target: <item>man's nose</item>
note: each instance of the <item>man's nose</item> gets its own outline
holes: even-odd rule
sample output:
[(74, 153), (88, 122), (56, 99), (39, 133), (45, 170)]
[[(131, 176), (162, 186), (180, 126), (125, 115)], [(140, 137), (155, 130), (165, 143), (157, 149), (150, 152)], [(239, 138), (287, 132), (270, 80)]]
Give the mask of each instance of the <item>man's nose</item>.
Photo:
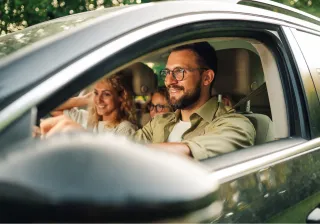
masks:
[(173, 74), (174, 73), (170, 72), (171, 73), (166, 75), (165, 82), (166, 86), (170, 86), (170, 85), (178, 83), (178, 82), (173, 75)]

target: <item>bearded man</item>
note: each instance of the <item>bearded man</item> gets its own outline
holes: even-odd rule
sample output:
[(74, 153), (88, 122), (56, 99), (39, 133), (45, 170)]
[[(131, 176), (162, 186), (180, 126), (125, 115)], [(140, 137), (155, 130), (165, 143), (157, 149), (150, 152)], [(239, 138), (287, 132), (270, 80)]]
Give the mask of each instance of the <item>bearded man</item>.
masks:
[(254, 127), (251, 123), (245, 116), (228, 111), (225, 106), (214, 97), (211, 97), (211, 88), (217, 72), (217, 59), (215, 50), (208, 42), (201, 42), (178, 47), (172, 50), (168, 58), (166, 66), (160, 73), (164, 80), (169, 93), (169, 102), (177, 110), (174, 112), (158, 115), (148, 123), (141, 129), (136, 132), (135, 139), (141, 142), (150, 142), (152, 147), (181, 154), (187, 155), (199, 160), (244, 148), (253, 145), (256, 133)]

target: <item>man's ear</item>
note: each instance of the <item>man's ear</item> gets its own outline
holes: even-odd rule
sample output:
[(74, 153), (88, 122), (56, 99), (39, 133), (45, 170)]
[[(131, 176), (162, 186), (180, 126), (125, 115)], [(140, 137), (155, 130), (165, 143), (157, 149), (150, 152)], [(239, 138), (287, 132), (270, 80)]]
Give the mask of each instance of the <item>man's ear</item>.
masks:
[(213, 70), (209, 69), (210, 70), (206, 70), (203, 74), (203, 85), (206, 86), (210, 86), (213, 80), (214, 80), (215, 74)]

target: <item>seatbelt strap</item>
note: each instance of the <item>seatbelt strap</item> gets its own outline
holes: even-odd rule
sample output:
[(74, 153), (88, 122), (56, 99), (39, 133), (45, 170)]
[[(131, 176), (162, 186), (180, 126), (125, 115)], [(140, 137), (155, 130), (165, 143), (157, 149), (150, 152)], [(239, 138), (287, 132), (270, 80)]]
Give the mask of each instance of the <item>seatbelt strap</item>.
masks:
[(250, 100), (254, 97), (265, 91), (267, 91), (266, 84), (265, 82), (255, 90), (250, 93), (250, 94), (243, 98), (237, 103), (231, 108), (234, 109), (245, 103)]

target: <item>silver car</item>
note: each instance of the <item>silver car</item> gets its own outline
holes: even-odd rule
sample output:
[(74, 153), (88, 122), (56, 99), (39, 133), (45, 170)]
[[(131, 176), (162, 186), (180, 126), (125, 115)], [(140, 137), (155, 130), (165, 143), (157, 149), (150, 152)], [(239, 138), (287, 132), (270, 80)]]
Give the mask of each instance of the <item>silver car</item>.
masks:
[[(0, 38), (0, 202), (2, 222), (239, 222), (319, 222), (320, 184), (320, 63), (318, 56), (320, 50), (320, 19), (289, 7), (267, 0), (249, 0), (219, 1), (168, 1), (103, 9), (64, 17), (36, 25)], [(128, 67), (138, 62), (158, 73), (159, 69), (165, 66), (168, 50), (175, 46), (201, 40), (208, 41), (217, 51), (219, 72), (211, 94), (231, 95), (237, 111), (250, 119), (257, 132), (255, 146), (201, 161), (194, 161), (154, 151), (121, 137), (109, 136), (108, 138), (84, 133), (70, 133), (40, 140), (32, 137), (32, 128), (53, 109), (103, 76)], [(136, 96), (147, 96), (154, 87), (154, 79), (142, 70), (136, 70), (133, 77), (129, 78)], [(145, 113), (141, 110), (137, 114), (141, 119)]]

